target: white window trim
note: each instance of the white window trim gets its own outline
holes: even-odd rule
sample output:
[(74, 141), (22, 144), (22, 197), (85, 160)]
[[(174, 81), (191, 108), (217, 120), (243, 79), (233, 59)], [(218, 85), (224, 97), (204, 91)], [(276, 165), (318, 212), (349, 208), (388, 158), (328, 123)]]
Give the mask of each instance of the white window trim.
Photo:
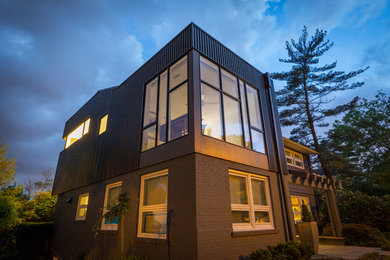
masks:
[[(231, 204), (231, 211), (249, 211), (250, 223), (232, 223), (233, 231), (263, 230), (271, 230), (275, 229), (273, 215), (272, 207), (270, 197), (269, 181), (267, 177), (255, 174), (252, 174), (230, 169), (229, 171), (229, 175), (237, 176), (246, 178), (246, 182), (248, 201), (248, 205), (240, 204)], [(253, 197), (252, 190), (251, 179), (260, 180), (265, 182), (266, 193), (267, 201), (267, 206), (259, 205), (253, 205)], [(270, 220), (270, 223), (255, 223), (255, 211), (261, 211), (268, 212)]]
[[(104, 215), (108, 210), (107, 209), (108, 197), (108, 193), (109, 189), (117, 187), (119, 187), (122, 185), (122, 181), (121, 181), (106, 185), (104, 201), (104, 204), (102, 213), (103, 217)], [(118, 229), (118, 224), (105, 224), (105, 218), (102, 218), (101, 229), (102, 230), (114, 230), (114, 231)]]
[[(287, 156), (286, 152), (285, 154), (286, 159), (288, 159), (286, 158), (291, 159), (293, 163), (290, 163), (286, 160), (287, 164), (298, 168), (304, 169), (304, 162), (303, 158), (304, 158), (302, 154), (296, 152), (286, 148), (285, 147), (285, 151), (289, 152), (293, 155), (291, 156), (293, 157)], [(298, 155), (302, 157), (302, 160), (297, 160), (294, 156), (295, 155), (293, 154)], [(302, 166), (297, 165), (296, 162), (297, 161), (298, 161), (302, 163)]]
[(139, 211), (138, 220), (138, 225), (137, 236), (140, 237), (148, 238), (161, 239), (166, 239), (166, 234), (159, 234), (143, 233), (142, 230), (142, 223), (143, 219), (142, 216), (144, 212), (153, 211), (163, 211), (167, 212), (167, 204), (161, 204), (149, 206), (145, 206), (143, 205), (144, 201), (144, 192), (145, 180), (157, 177), (168, 175), (168, 169), (163, 170), (141, 176), (140, 195)]
[[(79, 194), (77, 207), (75, 219), (77, 221), (82, 220), (86, 220), (86, 216), (85, 214), (85, 216), (79, 216), (79, 213), (81, 208), (85, 208), (88, 209), (88, 208), (89, 198), (89, 193), (85, 193), (80, 195)], [(82, 205), (80, 204), (81, 200), (82, 197), (86, 197), (84, 196), (88, 196), (87, 204), (86, 205)], [(86, 213), (87, 214), (88, 210), (87, 211)]]
[(312, 213), (311, 210), (309, 197), (301, 196), (299, 196), (291, 195), (291, 198), (297, 198), (299, 203), (299, 206), (301, 210), (300, 212), (301, 218), (301, 220), (295, 220), (295, 212), (293, 209), (294, 221), (295, 223), (302, 222), (302, 198), (306, 199), (308, 203), (308, 208), (310, 212), (311, 213)]

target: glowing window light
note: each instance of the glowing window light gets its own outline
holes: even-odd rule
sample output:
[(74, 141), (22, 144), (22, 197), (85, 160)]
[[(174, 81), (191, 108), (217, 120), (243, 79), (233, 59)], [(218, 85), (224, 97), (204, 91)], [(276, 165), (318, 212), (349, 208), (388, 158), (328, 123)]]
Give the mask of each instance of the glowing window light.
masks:
[(89, 118), (79, 126), (69, 134), (68, 135), (66, 138), (66, 140), (65, 149), (84, 136), (84, 135), (88, 133), (89, 129), (90, 122), (90, 118)]
[(107, 113), (106, 115), (101, 118), (100, 120), (99, 131), (99, 135), (105, 132), (107, 127), (108, 115)]

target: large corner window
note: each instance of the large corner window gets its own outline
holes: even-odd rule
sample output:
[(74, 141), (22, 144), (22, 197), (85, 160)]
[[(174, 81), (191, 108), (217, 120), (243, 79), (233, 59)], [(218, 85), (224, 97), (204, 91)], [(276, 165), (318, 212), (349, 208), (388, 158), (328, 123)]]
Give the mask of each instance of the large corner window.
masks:
[(262, 230), (267, 230), (274, 229), (269, 187), (268, 177), (238, 171), (230, 170), (229, 173), (230, 193), (231, 203), (233, 231)]
[(307, 205), (309, 210), (310, 210), (309, 198), (308, 197), (296, 196), (291, 196), (292, 210), (293, 210), (294, 218), (295, 223), (303, 221), (302, 220), (302, 205)]
[(188, 107), (187, 64), (187, 56), (185, 56), (155, 78), (145, 86), (145, 94), (144, 111), (141, 152), (154, 147), (188, 134)]
[(299, 168), (304, 169), (303, 157), (302, 154), (298, 153), (288, 149), (285, 149), (285, 154), (286, 160), (288, 165), (294, 166)]
[(139, 211), (138, 230), (138, 237), (154, 238), (165, 239), (167, 229), (166, 225), (167, 221), (167, 208), (168, 186), (168, 170), (163, 170), (161, 171), (141, 176), (140, 201)]
[(263, 153), (265, 153), (264, 133), (260, 111), (258, 90), (213, 63), (200, 56), (201, 92), (202, 126), (202, 134)]
[(80, 139), (89, 132), (90, 120), (90, 118), (89, 118), (85, 121), (70, 133), (66, 136), (65, 149), (67, 148)]
[(89, 197), (89, 193), (86, 193), (79, 196), (77, 208), (75, 220), (85, 220), (86, 218), (88, 203)]
[[(106, 186), (105, 194), (103, 211), (103, 215), (110, 210), (110, 209), (116, 202), (121, 192), (121, 187), (122, 183), (121, 181), (119, 182), (113, 183)], [(101, 229), (104, 230), (117, 230), (118, 226), (119, 216), (118, 216), (111, 220), (103, 218), (102, 220)]]

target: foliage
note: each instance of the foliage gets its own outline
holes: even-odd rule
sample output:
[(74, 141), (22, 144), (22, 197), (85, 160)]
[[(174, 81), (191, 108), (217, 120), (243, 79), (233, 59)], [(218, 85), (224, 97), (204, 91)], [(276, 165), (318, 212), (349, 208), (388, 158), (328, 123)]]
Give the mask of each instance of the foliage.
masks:
[(11, 198), (1, 196), (0, 199), (0, 230), (6, 229), (16, 224), (17, 220), (16, 209), (14, 204)]
[(342, 224), (343, 231), (343, 235), (346, 239), (345, 241), (346, 245), (365, 246), (373, 246), (380, 247), (383, 245), (387, 245), (389, 242), (384, 235), (378, 229), (370, 227), (366, 225), (360, 224)]
[(379, 252), (371, 252), (373, 253), (369, 253), (365, 254), (359, 258), (357, 259), (360, 260), (390, 260), (390, 256), (388, 256), (380, 255)]
[(0, 189), (6, 188), (8, 186), (12, 184), (15, 180), (15, 170), (16, 168), (14, 159), (8, 158), (6, 157), (7, 153), (8, 145), (3, 144), (5, 143), (0, 143)]
[(105, 219), (112, 223), (113, 222), (118, 218), (119, 218), (120, 240), (121, 256), (123, 259), (124, 255), (124, 218), (127, 213), (128, 213), (129, 205), (129, 194), (126, 192), (124, 192), (120, 194), (119, 193), (118, 197), (110, 207), (111, 208), (107, 208), (107, 212), (100, 218), (96, 221), (93, 227), (93, 231), (95, 234), (95, 239), (99, 232), (102, 220)]
[(379, 91), (375, 97), (375, 99), (370, 101), (363, 99), (356, 108), (345, 114), (341, 121), (336, 121), (331, 129), (328, 133), (328, 138), (322, 141), (321, 145), (324, 152), (323, 155), (326, 158), (327, 166), (331, 171), (333, 175), (337, 175), (338, 179), (342, 180), (345, 188), (352, 190), (358, 190), (371, 195), (381, 195), (390, 194), (390, 97), (383, 92)]
[(261, 249), (254, 251), (250, 254), (250, 259), (257, 260), (272, 260), (276, 259), (285, 260), (301, 260), (310, 259), (313, 254), (313, 250), (310, 243), (305, 243), (290, 241), (281, 243), (276, 246), (267, 246), (267, 249)]
[(49, 243), (51, 236), (53, 228), (53, 224), (50, 222), (44, 222), (42, 223), (24, 223), (19, 225), (17, 229), (17, 237), (16, 246), (19, 253), (21, 257), (30, 259), (41, 257), (47, 258), (49, 251)]
[(302, 204), (301, 208), (302, 210), (302, 222), (310, 222), (314, 221), (314, 219), (309, 209), (307, 204)]
[(57, 199), (57, 196), (52, 196), (50, 191), (44, 191), (39, 193), (34, 197), (23, 205), (19, 214), (24, 222), (48, 222), (54, 219), (55, 208)]
[(351, 223), (364, 224), (373, 227), (377, 228), (383, 232), (390, 232), (390, 195), (380, 196), (373, 196), (362, 193), (359, 191), (337, 190), (336, 193), (341, 221), (344, 223)]
[(297, 43), (292, 38), (291, 42), (286, 41), (286, 48), (289, 59), (280, 59), (280, 62), (292, 64), (291, 70), (287, 72), (272, 73), (271, 77), (278, 80), (286, 81), (286, 85), (279, 91), (277, 91), (277, 102), (280, 107), (285, 107), (280, 112), (281, 122), (283, 126), (295, 126), (291, 132), (291, 139), (307, 145), (313, 146), (319, 152), (319, 158), (325, 172), (327, 173), (321, 154), (317, 133), (315, 127), (327, 127), (329, 125), (323, 121), (328, 117), (337, 115), (347, 111), (355, 106), (358, 100), (358, 97), (353, 98), (349, 103), (329, 108), (324, 108), (331, 100), (328, 96), (337, 92), (354, 89), (363, 85), (363, 82), (356, 82), (349, 85), (347, 81), (352, 78), (363, 72), (369, 67), (347, 73), (335, 70), (337, 62), (320, 66), (318, 66), (319, 58), (333, 46), (333, 42), (325, 39), (328, 32), (316, 29), (315, 35), (308, 39), (307, 27), (304, 27), (301, 35)]

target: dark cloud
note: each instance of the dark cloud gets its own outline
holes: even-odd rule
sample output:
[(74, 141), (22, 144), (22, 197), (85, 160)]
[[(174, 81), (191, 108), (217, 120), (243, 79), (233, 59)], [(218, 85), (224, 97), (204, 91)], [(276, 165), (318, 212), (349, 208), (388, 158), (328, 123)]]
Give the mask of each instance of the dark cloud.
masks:
[[(18, 179), (21, 183), (29, 177), (35, 178), (45, 168), (55, 169), (59, 153), (63, 148), (62, 133), (65, 121), (98, 90), (120, 84), (124, 80), (192, 20), (238, 54), (256, 66), (262, 71), (277, 71), (282, 69), (277, 59), (285, 55), (284, 42), (300, 33), (302, 22), (309, 21), (315, 26), (338, 26), (353, 13), (360, 11), (359, 21), (366, 21), (376, 16), (383, 6), (383, 1), (370, 2), (366, 1), (325, 1), (332, 8), (331, 12), (326, 12), (322, 2), (317, 5), (317, 1), (261, 1), (240, 0), (194, 1), (158, 0), (132, 1), (122, 0), (113, 2), (108, 0), (64, 1), (32, 0), (0, 0), (0, 138), (9, 145), (10, 156), (16, 158), (18, 167)], [(297, 7), (305, 11), (304, 16), (297, 12)], [(289, 21), (282, 24), (283, 17)], [(272, 4), (272, 12), (267, 12)]]

